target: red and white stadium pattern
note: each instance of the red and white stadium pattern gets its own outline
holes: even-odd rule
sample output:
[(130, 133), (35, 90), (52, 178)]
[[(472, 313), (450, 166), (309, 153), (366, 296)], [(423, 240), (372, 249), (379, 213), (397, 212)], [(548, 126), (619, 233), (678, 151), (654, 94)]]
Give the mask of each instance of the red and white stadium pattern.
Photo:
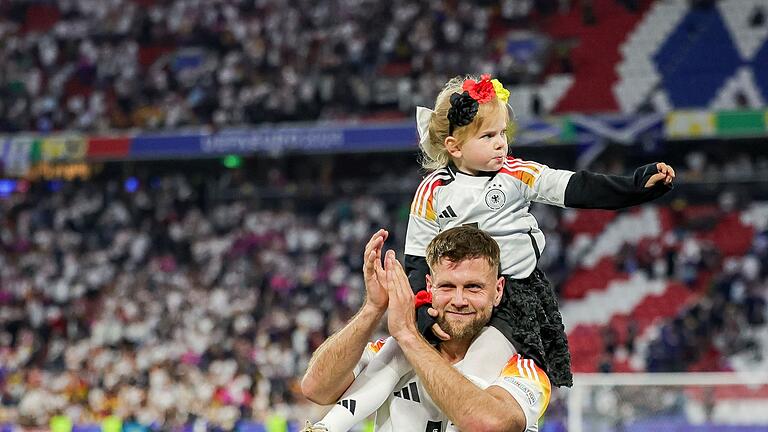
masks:
[[(754, 108), (765, 106), (768, 96), (768, 27), (765, 19), (752, 22), (755, 13), (768, 13), (768, 3), (764, 0), (724, 0), (709, 8), (697, 8), (685, 0), (641, 2), (641, 13), (630, 14), (614, 0), (594, 0), (593, 5), (598, 20), (595, 26), (583, 25), (581, 8), (572, 8), (567, 15), (557, 15), (547, 21), (544, 30), (555, 39), (572, 39), (577, 41), (572, 53), (573, 75), (551, 75), (539, 90), (544, 106), (558, 113), (636, 112), (642, 109), (661, 111), (694, 107), (715, 109)], [(712, 56), (717, 57), (718, 62), (711, 62)]]
[[(569, 254), (580, 257), (577, 268), (564, 284), (562, 311), (569, 338), (575, 372), (596, 372), (604, 349), (600, 344), (603, 328), (612, 327), (619, 336), (618, 344), (624, 343), (628, 321), (634, 321), (638, 327), (637, 348), (633, 357), (616, 356), (612, 361), (612, 370), (619, 372), (645, 371), (644, 347), (659, 325), (702, 297), (716, 272), (699, 272), (689, 286), (677, 279), (668, 278), (664, 269), (652, 280), (643, 272), (628, 273), (620, 270), (617, 256), (624, 245), (634, 245), (637, 260), (649, 262), (664, 255), (671, 248), (677, 249), (678, 259), (701, 244), (710, 244), (721, 253), (724, 262), (731, 259), (735, 263), (749, 251), (756, 234), (766, 229), (768, 218), (768, 204), (756, 204), (744, 211), (723, 213), (715, 206), (691, 206), (675, 213), (668, 207), (644, 207), (619, 215), (610, 212), (591, 210), (570, 211), (564, 219), (568, 230), (574, 237)], [(718, 352), (712, 352), (693, 365), (690, 370), (714, 370), (723, 369)], [(704, 220), (711, 227), (674, 241), (676, 228), (697, 223)], [(729, 369), (738, 368), (737, 363), (729, 363)]]

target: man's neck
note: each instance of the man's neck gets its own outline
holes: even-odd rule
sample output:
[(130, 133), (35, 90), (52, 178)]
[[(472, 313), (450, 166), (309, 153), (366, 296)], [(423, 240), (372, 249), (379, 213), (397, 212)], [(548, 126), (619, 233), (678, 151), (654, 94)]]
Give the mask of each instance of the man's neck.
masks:
[(440, 342), (439, 351), (442, 357), (452, 364), (454, 364), (462, 360), (466, 354), (474, 338), (473, 339), (463, 340), (453, 340)]

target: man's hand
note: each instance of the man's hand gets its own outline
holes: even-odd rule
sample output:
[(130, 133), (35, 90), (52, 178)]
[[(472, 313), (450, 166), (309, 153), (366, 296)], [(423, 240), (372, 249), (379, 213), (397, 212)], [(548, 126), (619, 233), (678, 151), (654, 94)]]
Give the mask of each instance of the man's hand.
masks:
[(646, 188), (650, 188), (657, 184), (658, 182), (663, 181), (666, 186), (671, 185), (675, 177), (675, 173), (673, 168), (665, 163), (659, 161), (656, 165), (658, 173), (651, 176), (645, 185)]
[(382, 312), (387, 309), (388, 301), (388, 294), (383, 282), (386, 278), (386, 274), (382, 265), (381, 255), (383, 246), (388, 236), (388, 231), (381, 229), (372, 236), (365, 249), (364, 256), (363, 272), (366, 291), (366, 303), (377, 310)]
[(419, 336), (416, 324), (414, 301), (414, 295), (412, 291), (407, 277), (402, 266), (397, 260), (394, 251), (390, 250), (386, 252), (385, 261), (385, 284), (389, 299), (388, 312), (388, 328), (389, 332), (395, 339), (399, 339), (403, 337), (415, 336)]

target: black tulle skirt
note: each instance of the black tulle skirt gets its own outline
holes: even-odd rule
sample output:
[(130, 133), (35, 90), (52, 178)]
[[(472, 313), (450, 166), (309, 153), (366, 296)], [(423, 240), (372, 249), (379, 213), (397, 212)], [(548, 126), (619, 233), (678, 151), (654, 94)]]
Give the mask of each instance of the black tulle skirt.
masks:
[(506, 278), (505, 291), (500, 304), (495, 309), (490, 324), (503, 333), (521, 354), (532, 359), (545, 370), (552, 384), (560, 387), (573, 385), (571, 362), (567, 338), (557, 300), (552, 285), (541, 270), (537, 268), (529, 277), (522, 279)]

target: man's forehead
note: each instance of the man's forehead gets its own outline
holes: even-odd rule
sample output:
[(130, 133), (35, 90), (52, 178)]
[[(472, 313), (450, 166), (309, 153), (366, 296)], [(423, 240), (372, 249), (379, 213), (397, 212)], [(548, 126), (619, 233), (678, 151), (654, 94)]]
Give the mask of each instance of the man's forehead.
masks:
[(494, 277), (496, 272), (492, 267), (489, 261), (486, 257), (474, 257), (456, 261), (445, 258), (439, 259), (432, 270), (432, 276), (438, 278), (448, 278), (452, 276), (465, 275), (485, 276), (492, 272)]

